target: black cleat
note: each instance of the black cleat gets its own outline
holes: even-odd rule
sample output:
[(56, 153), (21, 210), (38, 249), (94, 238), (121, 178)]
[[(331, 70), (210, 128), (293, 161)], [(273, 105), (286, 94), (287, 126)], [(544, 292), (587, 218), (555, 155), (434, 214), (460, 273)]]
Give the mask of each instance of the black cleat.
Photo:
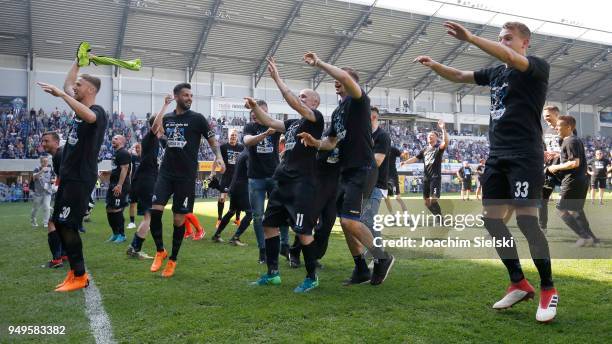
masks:
[(359, 284), (364, 284), (370, 282), (371, 278), (371, 274), (369, 270), (368, 270), (364, 272), (358, 272), (355, 268), (352, 273), (351, 277), (343, 281), (343, 285), (346, 286), (354, 285)]
[(395, 257), (388, 253), (387, 258), (375, 260), (372, 276), (370, 283), (372, 285), (378, 285), (383, 283), (387, 277), (395, 261)]

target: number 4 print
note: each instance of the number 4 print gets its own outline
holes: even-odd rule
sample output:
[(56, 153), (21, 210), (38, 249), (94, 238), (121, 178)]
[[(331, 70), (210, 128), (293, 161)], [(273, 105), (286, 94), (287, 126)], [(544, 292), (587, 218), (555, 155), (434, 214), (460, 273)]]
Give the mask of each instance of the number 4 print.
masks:
[[(526, 181), (522, 182), (518, 181), (515, 184), (515, 191), (514, 196), (518, 198), (519, 197), (524, 198), (528, 196), (528, 191), (529, 183)], [(521, 189), (522, 187), (522, 191)]]

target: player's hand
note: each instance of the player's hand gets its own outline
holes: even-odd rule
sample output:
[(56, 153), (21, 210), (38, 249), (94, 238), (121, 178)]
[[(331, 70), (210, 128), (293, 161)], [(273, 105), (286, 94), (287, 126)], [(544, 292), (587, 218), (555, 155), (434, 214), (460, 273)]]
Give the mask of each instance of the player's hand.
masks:
[(432, 67), (436, 62), (431, 57), (423, 55), (416, 57), (413, 61), (413, 63), (417, 62), (422, 64), (423, 65), (428, 67)]
[(437, 121), (439, 122), (437, 124), (439, 129), (440, 128), (443, 132), (445, 129), (445, 124), (444, 120), (441, 119)]
[[(223, 174), (225, 172), (226, 168), (225, 164), (222, 158), (216, 158), (216, 161), (215, 159), (214, 163), (220, 170), (219, 171), (219, 173)], [(216, 172), (216, 167), (215, 169), (215, 174)]]
[(315, 139), (313, 136), (308, 133), (304, 132), (297, 134), (296, 136), (300, 138), (303, 145), (307, 147), (318, 147), (319, 145), (319, 140)]
[(165, 105), (169, 105), (174, 99), (174, 95), (172, 94), (167, 94), (164, 98), (164, 103)]
[(446, 29), (448, 34), (454, 37), (459, 40), (463, 41), (470, 42), (473, 36), (471, 32), (461, 25), (457, 23), (451, 21), (447, 21), (443, 24)]
[(245, 101), (245, 107), (250, 110), (253, 110), (256, 106), (257, 108), (257, 104), (254, 98), (250, 97), (244, 97)]
[(122, 185), (116, 185), (113, 189), (113, 194), (115, 197), (119, 197), (121, 195), (122, 189)]
[(266, 136), (270, 136), (276, 133), (276, 130), (272, 128), (268, 128), (265, 133)]
[(38, 85), (42, 88), (44, 92), (48, 93), (56, 97), (61, 97), (67, 94), (64, 91), (53, 85), (41, 82), (37, 82)]
[(320, 60), (316, 54), (317, 53), (312, 52), (308, 51), (310, 52), (305, 53), (303, 57), (304, 62), (313, 67), (317, 65)]
[(267, 58), (268, 64), (268, 71), (272, 79), (276, 81), (279, 80), (280, 80), (280, 75), (277, 68), (275, 59), (273, 56)]
[(547, 171), (552, 174), (554, 174), (558, 172), (559, 171), (558, 169), (558, 165), (552, 165), (547, 167)]

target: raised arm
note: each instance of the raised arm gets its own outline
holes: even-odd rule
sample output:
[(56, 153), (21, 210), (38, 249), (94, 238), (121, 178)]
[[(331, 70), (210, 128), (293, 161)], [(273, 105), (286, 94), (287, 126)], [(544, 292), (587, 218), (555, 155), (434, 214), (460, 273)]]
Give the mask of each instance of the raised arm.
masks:
[(278, 88), (286, 101), (290, 107), (296, 111), (302, 116), (311, 122), (316, 122), (316, 117), (313, 111), (304, 104), (298, 97), (294, 95), (286, 84), (282, 80), (278, 71), (275, 61), (275, 57), (268, 57), (267, 60), (269, 64), (268, 67), (268, 71), (271, 77), (275, 82)]
[(284, 133), (285, 131), (285, 126), (283, 121), (277, 120), (270, 117), (261, 107), (257, 105), (256, 101), (251, 97), (245, 97), (245, 107), (252, 110), (258, 120), (262, 125), (275, 129), (276, 131)]
[(436, 73), (442, 77), (450, 81), (457, 83), (468, 83), (475, 84), (474, 73), (473, 71), (464, 71), (453, 68), (440, 63), (432, 59), (428, 56), (419, 56), (412, 61), (414, 62), (418, 62), (425, 66), (429, 67), (431, 69)]
[(77, 80), (79, 69), (78, 63), (78, 59), (75, 59), (65, 79), (63, 87), (64, 91), (65, 92), (72, 97), (74, 97), (74, 92), (73, 88), (75, 85)]
[(442, 142), (439, 147), (440, 147), (441, 150), (445, 150), (447, 148), (449, 141), (449, 136), (445, 128), (445, 123), (443, 120), (439, 120), (438, 123), (438, 127), (441, 129), (442, 133)]
[(328, 136), (321, 139), (320, 140), (316, 139), (311, 135), (305, 132), (303, 132), (296, 135), (300, 138), (303, 145), (317, 148), (317, 150), (323, 150), (325, 151), (332, 150), (336, 147), (337, 143), (337, 138), (332, 136)]
[(258, 135), (245, 135), (243, 139), (244, 144), (247, 146), (253, 146), (264, 140), (267, 136), (269, 136), (273, 135), (276, 131), (275, 129), (271, 128), (268, 129), (268, 130)]
[(307, 52), (303, 58), (305, 62), (311, 66), (316, 67), (324, 71), (334, 79), (341, 83), (344, 87), (349, 95), (354, 99), (360, 99), (362, 96), (362, 92), (360, 87), (358, 83), (345, 71), (340, 68), (324, 62), (318, 58), (318, 56), (313, 52)]
[(170, 94), (169, 94), (164, 97), (164, 103), (162, 107), (155, 117), (153, 124), (150, 129), (158, 138), (162, 136), (163, 136), (164, 132), (163, 123), (163, 118), (166, 111), (170, 103), (174, 100), (174, 96)]
[(473, 44), (488, 54), (500, 60), (509, 66), (524, 72), (528, 69), (529, 65), (528, 59), (510, 48), (499, 43), (475, 35), (458, 23), (447, 21), (444, 24), (448, 34), (459, 40)]

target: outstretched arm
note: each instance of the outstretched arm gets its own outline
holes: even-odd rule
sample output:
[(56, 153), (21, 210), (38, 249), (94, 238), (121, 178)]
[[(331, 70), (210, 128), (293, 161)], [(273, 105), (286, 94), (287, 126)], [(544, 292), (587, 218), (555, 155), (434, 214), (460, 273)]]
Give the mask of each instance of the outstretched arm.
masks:
[(82, 103), (73, 98), (72, 96), (53, 85), (41, 82), (36, 83), (42, 88), (44, 92), (48, 93), (56, 97), (62, 98), (70, 107), (75, 113), (77, 117), (88, 123), (95, 123), (97, 118), (96, 114), (88, 107)]
[(78, 59), (75, 59), (65, 79), (63, 87), (65, 93), (66, 93), (72, 97), (74, 97), (74, 92), (73, 88), (76, 83), (78, 75), (79, 69), (78, 63)]
[(251, 97), (245, 97), (245, 107), (253, 111), (259, 122), (263, 125), (267, 127), (275, 129), (276, 131), (284, 133), (285, 131), (285, 125), (283, 121), (277, 120), (270, 117), (261, 107), (257, 105), (256, 101)]
[(151, 131), (159, 138), (159, 137), (163, 136), (164, 132), (163, 123), (163, 118), (169, 104), (174, 100), (174, 96), (170, 94), (169, 94), (164, 97), (164, 103), (162, 107), (155, 117), (153, 124), (151, 127)]
[(527, 58), (508, 47), (501, 44), (475, 35), (458, 23), (447, 21), (444, 24), (448, 34), (460, 40), (473, 44), (488, 54), (496, 58), (510, 66), (523, 72), (527, 70), (529, 66), (529, 62)]
[(312, 122), (316, 122), (316, 117), (313, 111), (309, 108), (293, 94), (289, 88), (282, 80), (278, 71), (275, 61), (275, 57), (268, 57), (267, 60), (269, 64), (268, 66), (268, 70), (272, 79), (274, 80), (281, 93), (288, 104), (292, 108), (309, 121)]
[(440, 144), (440, 148), (441, 150), (445, 150), (449, 142), (449, 137), (447, 132), (445, 128), (445, 123), (443, 120), (439, 120), (438, 123), (438, 127), (441, 129), (443, 137), (442, 138), (443, 142)]
[(332, 136), (328, 136), (321, 139), (320, 140), (316, 139), (311, 135), (305, 132), (303, 132), (296, 135), (301, 139), (301, 143), (308, 147), (314, 147), (318, 150), (323, 150), (325, 151), (332, 150), (336, 147), (337, 143), (337, 138)]
[(303, 58), (305, 62), (311, 66), (316, 67), (324, 71), (334, 79), (340, 82), (344, 87), (349, 95), (354, 99), (360, 99), (362, 95), (361, 89), (358, 83), (345, 71), (340, 68), (324, 62), (318, 58), (318, 56), (313, 52), (307, 52)]
[(468, 83), (475, 84), (474, 73), (473, 71), (464, 71), (453, 68), (437, 62), (428, 56), (422, 55), (414, 59), (413, 62), (418, 62), (425, 66), (429, 67), (431, 69), (436, 73), (442, 77), (450, 81), (457, 83)]

